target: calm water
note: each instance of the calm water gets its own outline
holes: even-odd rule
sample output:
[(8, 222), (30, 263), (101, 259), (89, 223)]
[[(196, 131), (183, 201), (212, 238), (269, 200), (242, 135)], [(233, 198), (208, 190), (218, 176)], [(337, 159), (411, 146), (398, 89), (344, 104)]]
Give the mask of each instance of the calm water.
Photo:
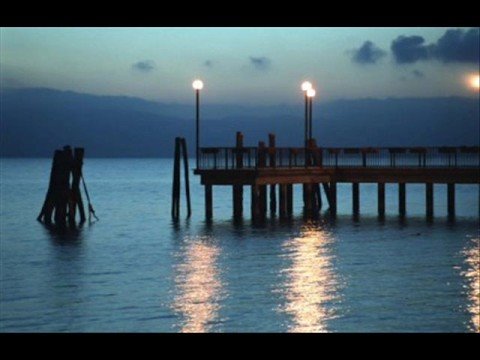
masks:
[[(99, 222), (64, 235), (51, 233), (35, 220), (42, 205), (48, 184), (50, 159), (1, 159), (0, 251), (1, 256), (0, 331), (112, 332), (167, 332), (190, 331), (232, 332), (247, 331), (259, 332), (316, 331), (343, 332), (376, 331), (467, 332), (479, 329), (480, 248), (478, 215), (479, 190), (477, 186), (457, 186), (457, 217), (455, 222), (448, 221), (446, 214), (446, 186), (435, 186), (435, 219), (430, 223), (425, 220), (425, 188), (420, 185), (407, 185), (407, 220), (397, 218), (398, 199), (395, 185), (386, 186), (386, 217), (383, 222), (376, 218), (376, 186), (361, 185), (361, 217), (355, 221), (351, 215), (351, 187), (346, 185), (338, 185), (338, 216), (335, 222), (324, 218), (314, 223), (305, 223), (301, 217), (300, 185), (295, 191), (295, 219), (288, 224), (270, 220), (266, 226), (254, 228), (250, 224), (248, 210), (243, 225), (233, 225), (231, 218), (231, 188), (214, 188), (214, 221), (210, 227), (203, 220), (203, 193), (198, 177), (192, 177), (193, 215), (189, 222), (183, 218), (176, 227), (170, 220), (172, 161), (168, 159), (89, 159), (85, 161), (84, 172)], [(245, 190), (245, 208), (249, 210), (249, 191)], [(182, 216), (186, 211), (182, 198)]]

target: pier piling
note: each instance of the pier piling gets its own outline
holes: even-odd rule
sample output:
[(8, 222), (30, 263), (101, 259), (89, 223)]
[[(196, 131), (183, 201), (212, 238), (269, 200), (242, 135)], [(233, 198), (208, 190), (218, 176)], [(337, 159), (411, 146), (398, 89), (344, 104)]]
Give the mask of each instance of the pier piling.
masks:
[(399, 215), (403, 217), (406, 213), (406, 184), (404, 183), (400, 183), (398, 184), (399, 204)]
[(385, 215), (385, 183), (378, 183), (378, 214), (381, 218), (382, 217)]
[(448, 183), (447, 186), (447, 198), (448, 216), (451, 217), (455, 216), (455, 184), (453, 183)]
[(353, 214), (357, 215), (359, 212), (359, 183), (355, 182), (353, 183), (352, 184), (352, 206)]
[(433, 193), (433, 183), (426, 183), (426, 214), (428, 218), (432, 218), (433, 216), (434, 211), (433, 206), (434, 206), (433, 199), (434, 194)]

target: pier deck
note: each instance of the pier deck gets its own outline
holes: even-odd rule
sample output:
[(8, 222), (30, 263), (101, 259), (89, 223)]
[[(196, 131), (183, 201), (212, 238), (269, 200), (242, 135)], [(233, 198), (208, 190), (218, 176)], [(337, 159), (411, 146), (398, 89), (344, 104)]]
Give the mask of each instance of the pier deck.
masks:
[[(433, 216), (433, 184), (448, 184), (448, 214), (455, 215), (455, 184), (480, 184), (480, 147), (455, 147), (327, 148), (318, 148), (312, 138), (305, 148), (276, 148), (274, 134), (269, 134), (269, 147), (264, 142), (260, 142), (258, 147), (243, 147), (243, 134), (237, 133), (237, 147), (200, 148), (198, 167), (193, 173), (200, 176), (201, 184), (205, 186), (205, 211), (207, 218), (212, 218), (212, 186), (233, 186), (233, 207), (235, 218), (243, 215), (243, 188), (248, 185), (251, 189), (252, 220), (264, 219), (267, 209), (267, 187), (270, 187), (270, 213), (279, 212), (280, 217), (292, 215), (293, 192), (292, 186), (300, 183), (303, 187), (303, 197), (305, 214), (316, 214), (322, 207), (322, 189), (332, 215), (336, 214), (336, 183), (352, 183), (353, 213), (359, 212), (359, 183), (378, 183), (378, 211), (381, 216), (385, 211), (385, 183), (397, 183), (399, 187), (399, 213), (403, 216), (406, 212), (406, 183), (424, 183), (426, 187), (426, 216)], [(277, 187), (279, 202), (276, 201)]]

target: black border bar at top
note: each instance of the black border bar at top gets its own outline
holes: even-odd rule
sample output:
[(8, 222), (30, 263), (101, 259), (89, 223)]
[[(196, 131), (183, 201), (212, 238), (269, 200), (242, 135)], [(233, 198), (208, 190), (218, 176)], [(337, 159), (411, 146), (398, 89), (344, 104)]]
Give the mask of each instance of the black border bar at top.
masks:
[(28, 5), (19, 10), (11, 7), (1, 15), (1, 26), (36, 26), (77, 26), (81, 27), (94, 26), (175, 26), (179, 27), (194, 26), (251, 26), (256, 27), (279, 26), (303, 26), (374, 27), (427, 26), (438, 27), (478, 27), (480, 23), (477, 13), (462, 6), (445, 9), (440, 6), (435, 8), (425, 9), (409, 7), (407, 3), (399, 3), (388, 9), (383, 5), (376, 7), (362, 3), (347, 4), (342, 2), (336, 5), (331, 3), (319, 2), (314, 6), (307, 6), (302, 2), (285, 3), (273, 5), (250, 5), (246, 3), (230, 4), (229, 7), (215, 8), (205, 6), (203, 2), (196, 5), (189, 2), (181, 2), (182, 8), (176, 8), (174, 3), (162, 9), (162, 1), (155, 6), (144, 4), (124, 6), (113, 4), (109, 7), (105, 6), (93, 6), (86, 3), (74, 7), (54, 6), (40, 2), (39, 5)]

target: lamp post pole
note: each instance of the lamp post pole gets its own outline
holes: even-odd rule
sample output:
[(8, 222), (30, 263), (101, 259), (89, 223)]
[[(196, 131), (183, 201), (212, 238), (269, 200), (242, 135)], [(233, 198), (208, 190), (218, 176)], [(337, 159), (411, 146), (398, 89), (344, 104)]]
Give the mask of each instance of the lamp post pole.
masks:
[(199, 168), (200, 144), (199, 142), (200, 138), (200, 104), (199, 106), (200, 100), (200, 91), (203, 87), (203, 82), (200, 80), (197, 80), (193, 81), (192, 86), (193, 87), (195, 91), (196, 103), (196, 166), (197, 170)]
[(306, 93), (306, 91), (304, 96), (305, 98), (305, 129), (304, 140), (304, 144), (305, 148), (307, 147), (308, 133), (309, 120), (308, 115), (308, 98)]
[(301, 89), (304, 93), (305, 105), (305, 115), (304, 136), (304, 145), (305, 167), (307, 167), (307, 152), (308, 144), (309, 122), (308, 113), (309, 115), (308, 106), (309, 103), (308, 98), (308, 91), (312, 88), (312, 84), (308, 81), (304, 81), (301, 85)]
[(309, 106), (309, 138), (311, 141), (312, 137), (312, 111), (313, 105), (312, 107), (313, 101), (313, 97), (310, 97)]
[(198, 89), (195, 90), (196, 94), (196, 167), (198, 170), (199, 166), (199, 138), (200, 134), (199, 123), (199, 106), (200, 90)]

